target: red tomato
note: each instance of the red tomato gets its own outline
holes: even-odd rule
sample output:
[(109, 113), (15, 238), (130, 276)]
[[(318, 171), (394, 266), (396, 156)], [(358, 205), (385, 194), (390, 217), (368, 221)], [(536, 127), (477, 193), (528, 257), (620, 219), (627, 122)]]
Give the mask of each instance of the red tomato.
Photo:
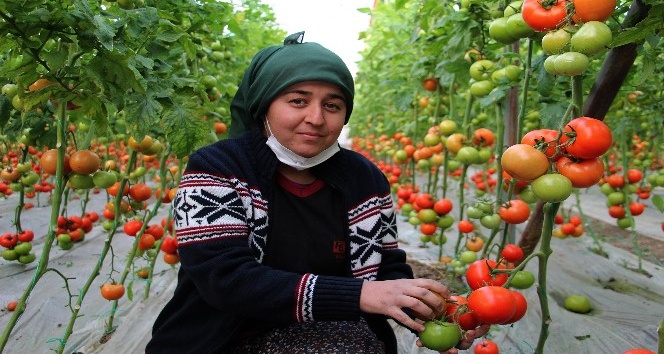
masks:
[(466, 281), (471, 289), (475, 290), (481, 287), (492, 285), (497, 286), (501, 286), (505, 284), (509, 276), (508, 273), (497, 273), (491, 274), (494, 269), (502, 270), (507, 268), (505, 265), (489, 259), (480, 259), (470, 264), (466, 271)]
[(645, 205), (642, 203), (634, 201), (633, 201), (629, 203), (629, 208), (630, 212), (633, 216), (637, 216), (643, 213), (645, 209)]
[(537, 129), (529, 132), (524, 135), (521, 140), (521, 144), (525, 144), (530, 145), (541, 151), (543, 151), (547, 157), (551, 159), (557, 160), (563, 155), (556, 155), (557, 150), (556, 147), (556, 141), (558, 134), (558, 130), (548, 129)]
[(506, 262), (515, 263), (520, 261), (523, 259), (524, 255), (522, 248), (515, 244), (506, 244), (501, 253), (501, 255)]
[(447, 306), (445, 310), (445, 319), (449, 322), (456, 323), (464, 330), (468, 330), (476, 328), (478, 324), (477, 321), (467, 309), (467, 297), (460, 295), (453, 295), (448, 299), (452, 302), (448, 302)]
[(130, 220), (125, 223), (123, 227), (124, 232), (129, 236), (136, 236), (136, 235), (141, 228), (143, 224), (143, 222), (139, 220)]
[(177, 252), (178, 247), (177, 238), (173, 237), (165, 237), (162, 242), (160, 247), (163, 252), (170, 254), (176, 254)]
[(433, 205), (433, 209), (440, 215), (445, 215), (449, 213), (452, 210), (453, 206), (452, 201), (446, 198), (441, 198)]
[(495, 143), (495, 134), (490, 130), (486, 128), (477, 128), (473, 133), (473, 144), (480, 147), (491, 146)]
[(595, 158), (578, 161), (576, 162), (567, 157), (563, 157), (556, 162), (556, 168), (559, 173), (570, 179), (574, 188), (586, 188), (594, 185), (601, 180), (604, 173), (604, 165), (600, 158)]
[(508, 320), (501, 324), (510, 324), (518, 321), (524, 316), (527, 311), (527, 301), (524, 295), (519, 292), (515, 290), (510, 290), (514, 297), (516, 308), (514, 315)]
[(612, 136), (610, 128), (603, 121), (590, 117), (579, 117), (571, 121), (565, 126), (563, 135), (559, 142), (564, 145), (567, 153), (572, 156), (583, 159), (590, 159), (598, 157), (604, 154), (610, 147), (612, 143)]
[(125, 287), (121, 284), (107, 283), (101, 286), (101, 296), (110, 301), (111, 300), (117, 300), (121, 298), (125, 292)]
[(610, 206), (608, 211), (610, 216), (617, 219), (622, 218), (626, 215), (626, 211), (622, 205), (613, 205), (611, 206)]
[(148, 233), (143, 233), (140, 238), (137, 247), (141, 250), (147, 250), (152, 248), (155, 243), (155, 237), (152, 235)]
[(467, 220), (463, 220), (458, 223), (458, 228), (460, 232), (465, 233), (469, 233), (473, 231), (474, 229), (474, 224), (471, 222)]
[(643, 174), (641, 170), (635, 169), (629, 169), (627, 173), (627, 176), (629, 183), (636, 183), (642, 180), (643, 176)]
[(474, 353), (475, 354), (499, 354), (499, 350), (498, 345), (494, 342), (490, 340), (486, 339), (482, 339), (482, 340), (475, 344), (474, 349), (473, 347)]
[(414, 203), (420, 208), (423, 209), (432, 208), (435, 203), (435, 201), (432, 196), (428, 193), (421, 193), (416, 196)]
[(526, 221), (530, 215), (530, 209), (529, 205), (525, 202), (518, 199), (508, 201), (499, 208), (498, 213), (502, 220), (508, 223), (513, 224), (518, 224), (522, 223)]
[(514, 296), (510, 290), (500, 286), (484, 286), (472, 291), (468, 297), (468, 307), (473, 315), (480, 324), (501, 324), (511, 319), (514, 315), (516, 311), (516, 301)]
[(565, 0), (558, 0), (553, 6), (545, 7), (544, 2), (540, 0), (524, 0), (522, 6), (521, 13), (526, 24), (536, 31), (545, 31), (552, 30), (562, 24), (567, 15), (566, 9), (567, 1)]

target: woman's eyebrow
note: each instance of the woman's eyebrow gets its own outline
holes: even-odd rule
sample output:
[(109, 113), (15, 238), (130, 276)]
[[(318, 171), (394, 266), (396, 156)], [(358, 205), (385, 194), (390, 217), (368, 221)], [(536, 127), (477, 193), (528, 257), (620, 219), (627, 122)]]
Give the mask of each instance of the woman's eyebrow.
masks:
[[(313, 95), (314, 94), (310, 91), (300, 89), (296, 89), (294, 90), (285, 92), (285, 94), (297, 94), (309, 96)], [(335, 93), (330, 93), (325, 95), (328, 98), (339, 99), (344, 101), (346, 100), (344, 95)]]

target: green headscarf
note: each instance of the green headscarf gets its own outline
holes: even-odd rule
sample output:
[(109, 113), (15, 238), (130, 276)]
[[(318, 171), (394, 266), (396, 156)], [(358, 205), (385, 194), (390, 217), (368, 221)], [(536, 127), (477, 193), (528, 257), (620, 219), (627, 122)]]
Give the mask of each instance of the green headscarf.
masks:
[(302, 43), (304, 31), (287, 36), (283, 45), (264, 48), (255, 55), (245, 73), (231, 104), (231, 122), (229, 136), (236, 137), (255, 126), (261, 124), (270, 104), (278, 94), (291, 85), (306, 81), (321, 81), (336, 85), (341, 89), (346, 98), (347, 109), (345, 122), (347, 123), (353, 109), (354, 85), (352, 75), (343, 61), (337, 54), (314, 42)]

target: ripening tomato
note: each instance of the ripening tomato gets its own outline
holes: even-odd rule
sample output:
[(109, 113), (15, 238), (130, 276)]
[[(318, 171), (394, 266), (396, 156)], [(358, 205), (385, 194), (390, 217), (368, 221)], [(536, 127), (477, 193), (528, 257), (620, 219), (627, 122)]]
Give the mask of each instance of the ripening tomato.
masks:
[(523, 136), (521, 140), (521, 144), (525, 144), (530, 145), (541, 151), (543, 151), (548, 158), (555, 161), (563, 155), (557, 154), (556, 144), (556, 140), (558, 135), (558, 131), (551, 129), (537, 129), (528, 132)]
[(563, 157), (556, 162), (556, 168), (560, 174), (565, 176), (572, 182), (572, 186), (576, 188), (586, 188), (594, 185), (600, 181), (604, 173), (604, 164), (600, 158), (594, 158), (577, 161), (574, 161), (567, 157)]
[(543, 175), (548, 171), (550, 164), (546, 155), (532, 146), (527, 144), (516, 144), (507, 148), (503, 153), (500, 161), (504, 171), (514, 178), (524, 181), (531, 181)]
[(468, 307), (473, 315), (480, 324), (501, 324), (511, 319), (514, 315), (516, 311), (516, 302), (515, 297), (509, 289), (499, 286), (494, 286), (490, 285), (481, 287), (472, 291), (468, 297)]
[[(40, 166), (43, 172), (47, 173), (51, 175), (55, 175), (57, 171), (57, 159), (58, 149), (50, 149), (42, 154), (40, 158)], [(71, 173), (71, 167), (69, 163), (70, 159), (69, 154), (64, 154), (64, 164), (63, 169), (65, 174)]]
[(524, 20), (533, 30), (542, 32), (555, 29), (561, 24), (563, 23), (567, 15), (566, 6), (568, 1), (564, 0), (557, 0), (555, 4), (547, 6), (546, 2), (539, 0), (524, 0), (521, 11)]
[(477, 128), (473, 133), (473, 144), (480, 147), (491, 146), (495, 143), (495, 135), (490, 129), (484, 128)]
[(78, 150), (72, 154), (69, 160), (69, 163), (72, 170), (73, 171), (79, 174), (86, 175), (91, 174), (95, 172), (99, 169), (100, 165), (100, 157), (95, 153), (89, 150)]
[(577, 23), (595, 21), (605, 21), (611, 17), (615, 10), (616, 6), (616, 0), (570, 0), (574, 5), (574, 13), (572, 20)]
[(422, 85), (425, 90), (431, 92), (436, 91), (438, 85), (438, 81), (436, 78), (430, 77), (428, 78), (427, 78), (422, 81)]
[(414, 203), (415, 204), (421, 209), (425, 209), (432, 208), (435, 203), (435, 201), (431, 195), (432, 194), (426, 193), (421, 193), (416, 196)]
[(639, 202), (633, 201), (629, 203), (629, 208), (631, 215), (636, 216), (640, 215), (644, 212), (645, 208), (645, 204)]
[(600, 120), (589, 117), (580, 117), (572, 120), (565, 126), (563, 136), (561, 136), (560, 143), (565, 145), (565, 150), (568, 154), (581, 159), (590, 159), (601, 156), (611, 147), (612, 141), (612, 136), (610, 128), (606, 124)]
[(178, 247), (177, 238), (168, 236), (170, 237), (165, 237), (161, 244), (161, 250), (166, 253), (172, 254), (176, 254), (177, 252)]
[(449, 297), (449, 301), (445, 310), (445, 319), (449, 322), (458, 324), (462, 330), (466, 330), (475, 329), (478, 325), (477, 321), (467, 309), (467, 298), (462, 295), (453, 295)]
[(499, 208), (498, 213), (500, 215), (501, 219), (508, 223), (513, 224), (518, 224), (522, 223), (526, 221), (530, 215), (530, 209), (529, 205), (525, 202), (518, 199), (514, 199), (509, 201), (504, 204)]
[(507, 269), (505, 265), (489, 259), (480, 259), (470, 264), (466, 271), (466, 281), (470, 288), (474, 290), (484, 286), (492, 285), (501, 286), (506, 282), (509, 276), (508, 273), (492, 272), (495, 270), (502, 270)]
[(499, 350), (498, 345), (494, 342), (488, 339), (483, 339), (478, 342), (477, 342), (473, 348), (474, 354), (499, 354)]
[(102, 297), (110, 301), (119, 299), (123, 296), (125, 292), (125, 287), (121, 284), (110, 283), (106, 283), (100, 288)]
[(177, 264), (180, 260), (179, 255), (176, 253), (168, 253), (164, 252), (163, 257), (164, 262), (168, 264), (173, 265)]

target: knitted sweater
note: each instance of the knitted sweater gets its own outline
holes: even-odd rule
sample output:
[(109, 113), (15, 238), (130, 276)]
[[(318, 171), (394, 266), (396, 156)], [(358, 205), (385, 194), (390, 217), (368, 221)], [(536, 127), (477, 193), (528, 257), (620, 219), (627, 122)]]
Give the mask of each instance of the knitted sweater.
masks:
[[(346, 236), (349, 244), (347, 257), (349, 261), (347, 277), (324, 276), (286, 272), (262, 265), (270, 228), (271, 202), (275, 186), (274, 179), (278, 161), (265, 142), (265, 138), (257, 128), (236, 139), (226, 139), (200, 149), (191, 155), (174, 200), (174, 216), (181, 264), (173, 297), (165, 306), (154, 324), (153, 337), (146, 349), (147, 354), (219, 353), (233, 338), (240, 326), (256, 320), (271, 320), (277, 323), (335, 320), (354, 320), (363, 315), (358, 306), (363, 281), (413, 278), (412, 270), (406, 263), (405, 251), (398, 249), (396, 222), (389, 184), (380, 170), (370, 161), (354, 151), (343, 149), (325, 162), (313, 168), (312, 172), (335, 188), (342, 196), (347, 213)], [(373, 323), (372, 329), (386, 328), (386, 317), (368, 316)], [(375, 324), (377, 317), (384, 323)]]

